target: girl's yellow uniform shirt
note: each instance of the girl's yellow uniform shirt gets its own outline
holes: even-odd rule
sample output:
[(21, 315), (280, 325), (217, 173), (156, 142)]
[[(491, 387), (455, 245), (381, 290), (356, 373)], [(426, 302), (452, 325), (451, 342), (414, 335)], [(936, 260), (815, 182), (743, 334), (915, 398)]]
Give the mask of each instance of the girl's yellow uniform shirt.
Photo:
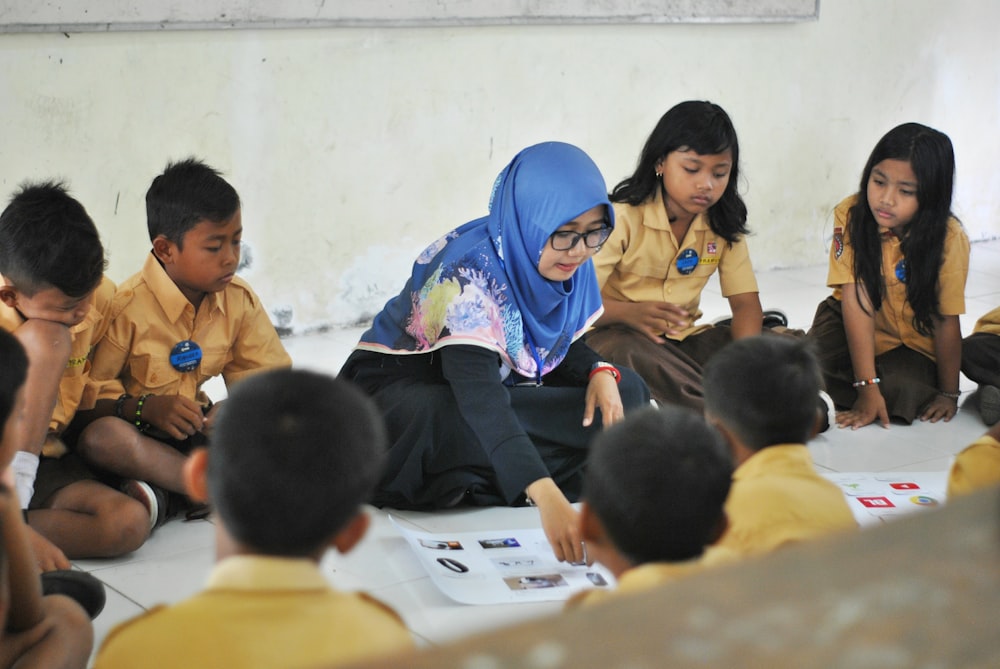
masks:
[[(875, 354), (880, 355), (901, 345), (906, 346), (935, 361), (933, 338), (919, 334), (913, 327), (914, 312), (906, 297), (905, 268), (900, 240), (890, 233), (883, 236), (882, 269), (886, 291), (881, 307), (875, 316)], [(959, 315), (965, 312), (964, 292), (968, 269), (970, 246), (968, 238), (958, 220), (952, 217), (948, 222), (938, 283), (939, 308), (942, 316)], [(833, 296), (838, 300), (842, 299), (842, 285), (856, 282), (853, 270), (853, 251), (848, 230), (848, 215), (856, 200), (856, 195), (852, 195), (841, 202), (835, 209), (834, 239), (831, 248), (827, 285), (834, 289)]]
[[(682, 307), (692, 314), (692, 324), (678, 335), (669, 335), (670, 339), (681, 340), (709, 326), (693, 324), (702, 314), (699, 307), (701, 294), (711, 276), (718, 271), (723, 297), (759, 291), (744, 236), (731, 245), (712, 231), (706, 214), (697, 215), (680, 244), (672, 232), (660, 190), (655, 197), (638, 206), (614, 202), (616, 220), (613, 232), (594, 260), (597, 277), (604, 298), (628, 302), (668, 302)], [(685, 258), (693, 264), (689, 274), (682, 271)]]

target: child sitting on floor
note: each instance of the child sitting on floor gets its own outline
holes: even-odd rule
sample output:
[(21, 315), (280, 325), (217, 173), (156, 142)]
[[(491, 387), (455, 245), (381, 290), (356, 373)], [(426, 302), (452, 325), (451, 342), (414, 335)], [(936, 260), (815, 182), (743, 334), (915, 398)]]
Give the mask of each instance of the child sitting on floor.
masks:
[(715, 424), (729, 443), (736, 466), (726, 508), (730, 526), (718, 544), (744, 555), (764, 553), (790, 543), (858, 526), (840, 488), (817, 473), (805, 443), (817, 433), (822, 417), (815, 400), (822, 386), (822, 372), (806, 341), (791, 338), (758, 336), (734, 342), (715, 355), (706, 367), (704, 377), (706, 417)]
[(216, 512), (217, 561), (204, 591), (176, 605), (157, 607), (111, 631), (99, 653), (95, 667), (236, 667), (247, 668), (324, 666), (412, 648), (412, 639), (398, 616), (386, 606), (362, 594), (333, 591), (317, 565), (328, 548), (348, 552), (363, 536), (370, 520), (360, 507), (376, 485), (385, 461), (386, 434), (373, 402), (346, 381), (307, 371), (275, 369), (237, 385), (218, 417), (210, 449), (195, 449), (184, 468), (190, 498), (213, 503)]
[(962, 343), (961, 360), (961, 371), (970, 379), (978, 384), (978, 390), (970, 399), (979, 410), (982, 420), (988, 427), (1000, 423), (1000, 306), (981, 317), (977, 322), (971, 335), (965, 338)]
[(668, 405), (659, 410), (648, 407), (595, 437), (584, 479), (584, 499), (581, 509), (581, 531), (589, 556), (609, 569), (618, 579), (617, 591), (585, 590), (567, 601), (567, 609), (604, 600), (613, 592), (629, 592), (645, 590), (724, 560), (725, 551), (707, 548), (726, 528), (724, 505), (731, 484), (732, 462), (723, 439), (694, 410)]
[(77, 603), (62, 595), (43, 596), (41, 581), (14, 485), (14, 471), (9, 466), (16, 448), (13, 437), (18, 423), (23, 420), (27, 401), (24, 390), (28, 366), (28, 357), (15, 337), (0, 328), (0, 667), (35, 667), (56, 668), (85, 666), (93, 643), (93, 629), (86, 613)]
[(201, 386), (221, 374), (228, 388), (248, 376), (267, 369), (290, 367), (291, 361), (259, 298), (237, 274), (243, 229), (240, 199), (236, 191), (218, 172), (194, 158), (171, 164), (152, 183), (146, 195), (148, 233), (152, 246), (141, 271), (121, 284), (114, 298), (110, 326), (94, 352), (90, 384), (101, 394), (91, 417), (96, 419), (81, 434), (77, 450), (96, 468), (124, 480), (123, 489), (145, 502), (152, 527), (176, 514), (166, 510), (167, 501), (175, 511), (184, 508), (182, 471), (186, 453), (206, 441), (216, 413)]
[(958, 494), (965, 494), (983, 488), (1000, 484), (1000, 423), (996, 423), (987, 432), (957, 455), (950, 467), (947, 493), (949, 498)]

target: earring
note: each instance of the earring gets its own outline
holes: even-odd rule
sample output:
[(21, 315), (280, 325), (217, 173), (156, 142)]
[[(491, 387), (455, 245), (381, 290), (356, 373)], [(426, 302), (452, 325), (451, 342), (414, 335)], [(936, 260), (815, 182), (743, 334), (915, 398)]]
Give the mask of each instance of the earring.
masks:
[(658, 178), (662, 178), (662, 172), (656, 170), (655, 175)]

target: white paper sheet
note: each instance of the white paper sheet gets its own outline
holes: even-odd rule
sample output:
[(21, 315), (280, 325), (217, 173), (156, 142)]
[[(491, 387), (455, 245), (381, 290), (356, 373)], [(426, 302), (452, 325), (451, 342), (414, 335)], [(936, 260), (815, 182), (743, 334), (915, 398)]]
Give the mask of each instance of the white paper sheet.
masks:
[(940, 507), (946, 502), (947, 472), (850, 472), (846, 473), (823, 473), (825, 477), (840, 486), (851, 509), (861, 527), (882, 523), (912, 513)]
[(565, 600), (578, 591), (590, 588), (614, 589), (615, 579), (602, 565), (574, 565), (557, 561), (541, 529), (493, 530), (466, 532), (425, 533), (406, 528), (390, 516), (391, 522), (407, 541), (435, 584), (444, 594), (457, 602), (474, 605)]

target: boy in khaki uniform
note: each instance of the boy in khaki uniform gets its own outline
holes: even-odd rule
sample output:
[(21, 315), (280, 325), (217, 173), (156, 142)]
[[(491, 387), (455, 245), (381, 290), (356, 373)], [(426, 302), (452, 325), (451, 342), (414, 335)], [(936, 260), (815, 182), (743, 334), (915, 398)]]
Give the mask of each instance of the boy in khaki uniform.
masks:
[(194, 450), (184, 470), (191, 498), (211, 502), (216, 510), (217, 561), (204, 591), (175, 605), (157, 607), (111, 631), (97, 655), (95, 668), (224, 667), (253, 668), (327, 666), (413, 649), (413, 641), (399, 617), (389, 608), (364, 594), (334, 591), (317, 565), (328, 548), (348, 552), (363, 536), (370, 520), (360, 507), (375, 488), (385, 462), (386, 432), (374, 403), (349, 382), (308, 371), (275, 369), (237, 385), (219, 414), (211, 448)]
[(976, 324), (972, 334), (964, 339), (962, 345), (962, 372), (969, 378), (979, 384), (978, 390), (972, 401), (979, 410), (985, 425), (991, 426), (1000, 422), (1000, 306), (981, 317)]
[(70, 426), (78, 407), (92, 406), (92, 397), (85, 396), (93, 348), (107, 327), (107, 315), (114, 286), (104, 275), (104, 252), (96, 228), (83, 206), (69, 195), (63, 185), (50, 182), (23, 186), (0, 215), (0, 328), (13, 333), (25, 349), (31, 362), (25, 387), (30, 400), (12, 438), (17, 452), (13, 462), (20, 504), (27, 512), (29, 535), (42, 570), (69, 569), (69, 559), (117, 556), (137, 549), (148, 536), (145, 513), (140, 503), (99, 482), (73, 451), (76, 431)]
[(171, 165), (154, 180), (147, 194), (147, 222), (153, 249), (140, 272), (121, 284), (114, 298), (108, 331), (95, 350), (91, 381), (99, 397), (89, 425), (80, 436), (79, 451), (93, 466), (123, 480), (123, 488), (145, 499), (152, 527), (166, 521), (167, 492), (183, 505), (183, 465), (187, 452), (206, 441), (216, 412), (201, 386), (220, 374), (228, 387), (259, 371), (290, 366), (291, 361), (257, 295), (235, 274), (240, 258), (240, 243), (243, 230), (239, 195), (216, 171), (193, 158)]
[(769, 552), (784, 545), (858, 527), (840, 488), (817, 473), (805, 443), (815, 435), (822, 419), (814, 399), (822, 386), (822, 372), (806, 341), (791, 338), (758, 336), (734, 342), (718, 353), (705, 368), (706, 418), (717, 426), (730, 445), (736, 466), (726, 508), (730, 526), (717, 544), (745, 556)]
[(644, 591), (738, 556), (728, 551), (711, 546), (726, 528), (725, 506), (733, 465), (724, 440), (695, 411), (668, 405), (660, 409), (649, 408), (632, 415), (598, 435), (591, 446), (589, 465), (585, 473), (580, 525), (588, 556), (608, 568), (618, 581), (616, 590), (584, 590), (568, 600), (566, 609), (607, 600), (612, 594)]

